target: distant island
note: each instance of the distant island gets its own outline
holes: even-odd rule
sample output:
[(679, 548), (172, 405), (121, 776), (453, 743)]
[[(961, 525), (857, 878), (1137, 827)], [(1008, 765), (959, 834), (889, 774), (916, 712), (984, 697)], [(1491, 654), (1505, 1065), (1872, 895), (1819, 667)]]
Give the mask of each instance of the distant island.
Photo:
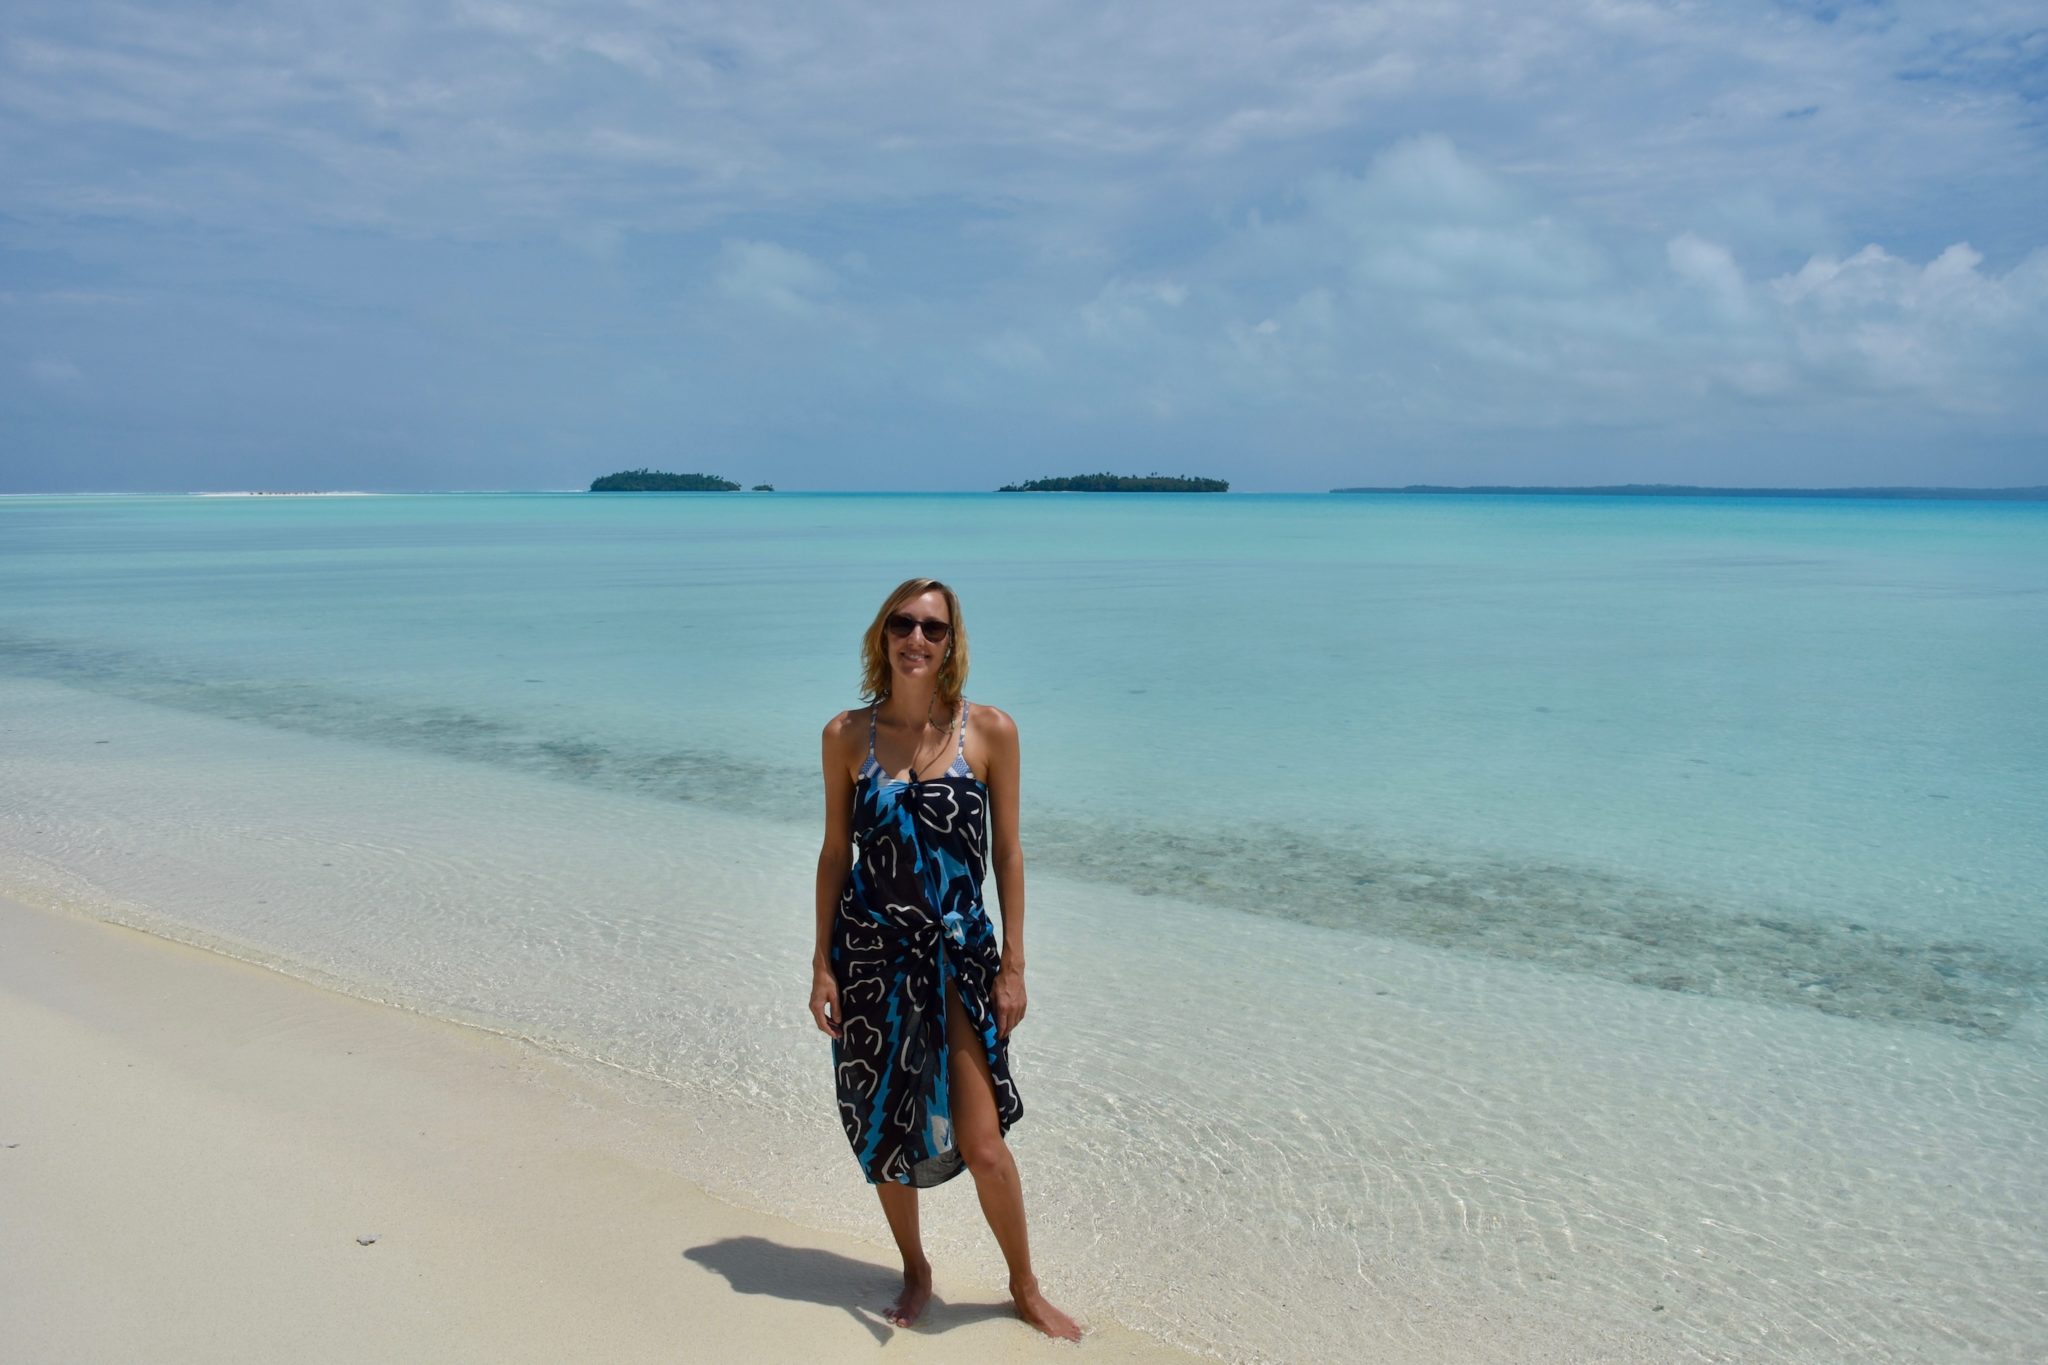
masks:
[(1064, 477), (1049, 477), (1003, 486), (996, 491), (1003, 493), (1026, 492), (1201, 492), (1220, 493), (1228, 491), (1229, 485), (1225, 480), (1179, 476), (1128, 476), (1099, 473)]
[(1916, 499), (2048, 501), (2048, 486), (2000, 488), (1892, 487), (1810, 488), (1748, 488), (1653, 484), (1627, 484), (1598, 486), (1458, 486), (1410, 485), (1399, 487), (1360, 487), (1332, 489), (1332, 493), (1489, 494), (1780, 498)]
[(724, 492), (739, 491), (742, 485), (717, 476), (698, 473), (677, 474), (641, 468), (611, 474), (595, 479), (590, 486), (589, 492)]

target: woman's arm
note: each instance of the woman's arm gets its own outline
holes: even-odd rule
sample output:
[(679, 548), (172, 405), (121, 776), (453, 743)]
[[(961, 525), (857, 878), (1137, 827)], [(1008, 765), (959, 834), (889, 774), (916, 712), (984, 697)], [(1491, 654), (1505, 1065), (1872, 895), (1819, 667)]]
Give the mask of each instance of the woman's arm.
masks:
[(836, 1039), (839, 1035), (839, 1007), (837, 982), (830, 962), (831, 926), (852, 865), (852, 809), (854, 786), (846, 767), (845, 738), (849, 724), (848, 713), (840, 713), (825, 728), (822, 739), (822, 763), (825, 792), (825, 833), (819, 856), (815, 889), (815, 938), (810, 1009), (819, 1028)]
[(1016, 726), (1009, 714), (990, 706), (979, 706), (972, 712), (984, 741), (983, 773), (991, 799), (991, 862), (999, 898), (1002, 926), (1001, 966), (992, 988), (999, 1036), (1007, 1037), (1026, 1012), (1024, 934), (1025, 891), (1024, 860), (1019, 835), (1019, 740)]

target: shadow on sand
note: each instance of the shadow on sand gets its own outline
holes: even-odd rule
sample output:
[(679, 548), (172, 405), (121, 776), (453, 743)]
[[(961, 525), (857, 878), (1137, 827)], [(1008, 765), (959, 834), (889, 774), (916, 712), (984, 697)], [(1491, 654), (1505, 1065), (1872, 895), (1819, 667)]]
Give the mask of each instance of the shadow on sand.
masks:
[[(872, 1334), (879, 1345), (898, 1329), (880, 1316), (902, 1287), (900, 1273), (872, 1263), (813, 1248), (783, 1246), (761, 1237), (731, 1237), (684, 1250), (682, 1256), (724, 1277), (736, 1293), (767, 1296), (843, 1309)], [(950, 1304), (936, 1295), (912, 1331), (934, 1334), (984, 1319), (1015, 1316), (1010, 1302)]]

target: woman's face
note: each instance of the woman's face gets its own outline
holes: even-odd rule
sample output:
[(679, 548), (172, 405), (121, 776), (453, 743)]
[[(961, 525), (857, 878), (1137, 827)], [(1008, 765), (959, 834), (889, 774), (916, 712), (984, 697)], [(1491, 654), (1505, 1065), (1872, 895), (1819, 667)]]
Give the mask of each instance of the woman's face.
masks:
[[(893, 630), (885, 631), (884, 638), (893, 679), (928, 679), (935, 682), (947, 655), (949, 641), (936, 643), (926, 638), (924, 630), (920, 628), (899, 639)], [(945, 594), (932, 590), (900, 603), (891, 614), (907, 616), (916, 621), (937, 621), (952, 624)]]

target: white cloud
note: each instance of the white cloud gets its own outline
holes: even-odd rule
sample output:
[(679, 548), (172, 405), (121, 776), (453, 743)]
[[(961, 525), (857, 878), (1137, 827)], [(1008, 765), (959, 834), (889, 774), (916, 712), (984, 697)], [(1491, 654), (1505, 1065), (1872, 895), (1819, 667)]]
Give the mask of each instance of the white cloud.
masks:
[(836, 291), (837, 280), (829, 269), (805, 253), (770, 242), (729, 238), (721, 249), (715, 276), (719, 288), (734, 299), (757, 304), (788, 317), (810, 317), (816, 315)]
[(1673, 269), (1682, 281), (1698, 290), (1725, 321), (1742, 322), (1750, 316), (1750, 305), (1747, 282), (1731, 251), (1726, 247), (1687, 232), (1673, 238), (1667, 245), (1667, 256)]
[[(1844, 16), (1829, 24), (1768, 3), (1684, 7), (1577, 0), (1528, 5), (1393, 0), (1370, 6), (1282, 0), (1250, 7), (1213, 0), (1115, 13), (1069, 2), (971, 9), (925, 0), (876, 9), (717, 2), (680, 9), (614, 0), (567, 8), (537, 0), (464, 0), (443, 13), (402, 0), (335, 7), (271, 0), (216, 10), (79, 0), (11, 15), (12, 40), (0, 47), (0, 129), (27, 166), (8, 192), (16, 208), (62, 211), (119, 184), (128, 213), (217, 222), (405, 222), (411, 232), (499, 233), (537, 220), (552, 229), (601, 205), (610, 221), (650, 228), (700, 224), (737, 211), (826, 210), (851, 199), (948, 194), (1091, 218), (1148, 197), (1170, 212), (1205, 185), (1228, 197), (1285, 183), (1359, 145), (1433, 127), (1525, 178), (1673, 233), (1670, 212), (1748, 185), (1791, 204), (1778, 217), (1798, 225), (1812, 197), (1919, 217), (1927, 186), (1994, 170), (2021, 179), (2045, 167), (2022, 45), (2030, 24), (2022, 6)], [(135, 159), (111, 176), (105, 149), (127, 130), (172, 138), (178, 154)], [(647, 160), (674, 167), (667, 178), (644, 175)], [(1923, 76), (1902, 99), (1899, 72)]]
[(1601, 234), (1483, 167), (1442, 137), (1398, 143), (1361, 174), (1315, 176), (1285, 210), (1259, 215), (1220, 235), (1167, 294), (1158, 284), (1114, 278), (1079, 308), (1073, 336), (1056, 316), (1044, 320), (1042, 350), (1077, 355), (1071, 379), (1174, 394), (1173, 412), (1186, 418), (1289, 408), (1316, 412), (1333, 430), (1407, 423), (1416, 435), (1630, 423), (1646, 428), (1711, 422), (1730, 405), (1770, 404), (1783, 421), (1881, 434), (1887, 422), (1969, 417), (1998, 430), (2048, 434), (2048, 398), (2037, 379), (2048, 370), (2048, 251), (1997, 274), (1968, 246), (1954, 245), (1919, 266), (1873, 246), (1842, 260), (1822, 254), (1780, 277), (1751, 273), (1727, 245), (1685, 231), (1656, 246), (1625, 234)]
[(1048, 363), (1045, 353), (1036, 341), (1016, 330), (1007, 330), (980, 342), (978, 349), (980, 354), (998, 366), (1019, 371), (1044, 371)]
[(1159, 325), (1158, 316), (1162, 311), (1176, 309), (1186, 302), (1189, 293), (1185, 285), (1171, 280), (1136, 281), (1117, 278), (1106, 283), (1093, 299), (1081, 306), (1079, 314), (1084, 329), (1092, 336), (1104, 341), (1126, 343), (1140, 342), (1155, 334)]
[(83, 382), (83, 374), (77, 365), (65, 358), (47, 357), (33, 360), (27, 368), (30, 377), (38, 384), (48, 388), (62, 389), (74, 387)]
[(1913, 394), (1942, 407), (1990, 414), (2031, 411), (2038, 425), (2043, 408), (2042, 376), (2048, 373), (2048, 250), (2037, 251), (2004, 273), (1984, 272), (1982, 255), (1965, 243), (1956, 243), (1920, 267), (1873, 244), (1844, 259), (1817, 255), (1798, 270), (1771, 283), (1782, 319), (1807, 370), (1876, 392)]

